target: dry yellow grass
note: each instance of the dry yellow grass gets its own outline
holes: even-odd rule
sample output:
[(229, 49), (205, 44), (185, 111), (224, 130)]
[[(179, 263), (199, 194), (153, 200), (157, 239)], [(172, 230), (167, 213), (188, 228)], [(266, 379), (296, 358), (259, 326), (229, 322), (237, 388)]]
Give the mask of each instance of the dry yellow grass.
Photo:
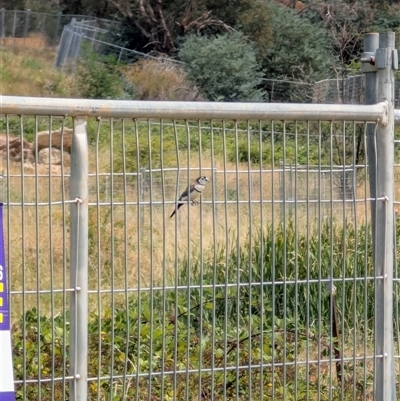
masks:
[[(228, 253), (231, 248), (243, 243), (253, 234), (271, 224), (273, 216), (275, 225), (281, 221), (282, 211), (279, 203), (261, 205), (257, 202), (250, 205), (249, 200), (279, 200), (279, 172), (262, 174), (262, 186), (260, 182), (260, 174), (253, 173), (249, 192), (248, 173), (236, 173), (237, 166), (233, 163), (227, 163), (226, 184), (223, 172), (224, 167), (219, 161), (216, 166), (218, 173), (210, 173), (210, 161), (202, 160), (203, 172), (212, 178), (204, 194), (202, 206), (183, 207), (179, 210), (177, 220), (168, 218), (174, 207), (173, 201), (176, 194), (176, 172), (165, 173), (165, 199), (171, 203), (163, 202), (161, 183), (154, 177), (154, 185), (145, 189), (141, 195), (143, 201), (149, 203), (142, 206), (139, 213), (137, 205), (138, 193), (136, 181), (128, 181), (125, 193), (120, 179), (115, 175), (113, 184), (114, 192), (110, 193), (112, 182), (108, 182), (108, 195), (103, 179), (97, 192), (95, 178), (90, 178), (89, 213), (89, 281), (91, 310), (96, 309), (99, 301), (97, 290), (121, 290), (113, 295), (117, 298), (127, 290), (162, 285), (163, 280), (174, 282), (177, 263), (185, 256), (211, 258), (214, 245), (223, 245)], [(3, 164), (2, 168), (8, 181), (11, 206), (7, 210), (5, 222), (8, 253), (14, 316), (20, 316), (22, 311), (41, 302), (43, 313), (48, 313), (53, 304), (58, 312), (65, 306), (63, 290), (69, 289), (69, 205), (53, 204), (50, 209), (47, 203), (50, 198), (53, 202), (62, 200), (62, 183), (64, 183), (64, 198), (68, 200), (68, 177), (60, 178), (60, 171), (53, 171), (50, 178), (47, 167), (41, 167), (38, 172), (41, 176), (36, 179), (34, 165), (23, 170), (19, 164), (12, 164), (9, 169)], [(354, 204), (343, 208), (343, 203), (325, 205), (321, 210), (321, 217), (327, 221), (333, 218), (337, 224), (357, 218), (358, 225), (367, 219), (365, 201), (357, 204), (354, 215)], [(304, 204), (292, 209), (286, 204), (285, 217), (293, 216), (299, 232), (319, 224), (319, 210), (316, 204), (309, 204), (309, 215)], [(101, 150), (98, 156), (98, 172), (104, 173), (109, 172), (109, 153)], [(183, 190), (187, 181), (187, 173), (183, 170), (178, 190)], [(93, 151), (91, 151), (90, 173), (96, 172)], [(364, 184), (358, 188), (358, 198), (366, 197)], [(107, 292), (100, 298), (108, 305), (112, 295)], [(198, 159), (191, 162), (192, 169), (198, 167)], [(238, 170), (247, 171), (247, 165), (240, 164)], [(213, 190), (217, 203), (212, 207)], [(61, 292), (50, 295), (51, 288)], [(35, 207), (35, 202), (43, 202), (42, 206)], [(19, 205), (22, 201), (28, 205), (23, 208)], [(198, 173), (192, 170), (191, 177), (195, 177)], [(225, 204), (225, 191), (229, 202)]]
[(11, 47), (2, 45), (0, 48), (0, 94), (5, 95), (34, 96), (51, 96), (72, 97), (77, 96), (77, 88), (75, 88), (73, 77), (63, 73), (54, 67), (55, 49), (47, 47), (45, 52), (39, 47), (25, 48), (27, 47)]
[(182, 66), (170, 61), (165, 60), (147, 59), (143, 59), (125, 68), (125, 74), (127, 79), (134, 84), (139, 100), (181, 100), (183, 101), (200, 100), (199, 90), (194, 87), (188, 80)]
[(5, 46), (20, 47), (25, 49), (27, 48), (32, 49), (42, 49), (47, 46), (46, 41), (44, 37), (40, 35), (31, 35), (25, 38), (11, 37), (4, 37), (0, 38), (0, 45)]

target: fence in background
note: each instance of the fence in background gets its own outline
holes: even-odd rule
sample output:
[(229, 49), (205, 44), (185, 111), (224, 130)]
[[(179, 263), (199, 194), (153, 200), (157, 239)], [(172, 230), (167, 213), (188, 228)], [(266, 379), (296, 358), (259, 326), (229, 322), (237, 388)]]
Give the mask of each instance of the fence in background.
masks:
[[(393, 298), (393, 276), (394, 210), (393, 103), (382, 100), (393, 98), (393, 34), (382, 35), (377, 57), (378, 103), (366, 106), (351, 105), (252, 103), (152, 102), (3, 97), (0, 102), (8, 136), (17, 133), (22, 137), (26, 126), (38, 131), (39, 119), (47, 118), (49, 130), (74, 125), (70, 167), (47, 167), (48, 175), (43, 176), (43, 166), (34, 165), (33, 190), (23, 165), (5, 161), (7, 262), (11, 305), (15, 381), (19, 398), (45, 400), (160, 399), (164, 400), (221, 399), (335, 399), (395, 400), (399, 360), (398, 300)], [(210, 177), (199, 206), (184, 205), (171, 220), (176, 201), (188, 182), (201, 173)], [(352, 187), (352, 195), (334, 190), (336, 180), (343, 188)], [(109, 176), (109, 198), (104, 197), (104, 176)], [(347, 166), (337, 171), (338, 158)]]
[(120, 26), (120, 22), (79, 15), (74, 15), (58, 13), (54, 14), (16, 10), (5, 10), (3, 7), (0, 11), (0, 44), (20, 46), (38, 47), (55, 46), (59, 43), (64, 26), (69, 24), (72, 20), (79, 21), (84, 21), (94, 27), (105, 30), (110, 30)]
[(150, 54), (128, 49), (110, 42), (110, 32), (105, 29), (101, 29), (84, 21), (77, 21), (73, 20), (69, 25), (65, 26), (62, 35), (56, 56), (55, 65), (63, 70), (70, 72), (75, 71), (78, 59), (87, 57), (88, 51), (94, 51), (98, 54), (109, 56), (114, 56), (118, 62), (131, 63), (143, 58), (150, 58), (160, 60), (166, 60), (181, 64), (183, 63), (171, 58), (164, 58), (159, 56), (155, 57)]
[[(0, 44), (41, 48), (48, 46), (58, 46), (54, 64), (61, 69), (70, 72), (74, 72), (79, 57), (85, 57), (89, 49), (104, 55), (112, 55), (119, 61), (126, 63), (132, 63), (141, 58), (155, 58), (160, 60), (164, 58), (128, 49), (113, 43), (114, 37), (111, 33), (122, 27), (120, 22), (79, 15), (50, 14), (26, 11), (0, 9)], [(327, 79), (312, 83), (278, 79), (264, 79), (268, 102), (332, 103), (364, 104), (365, 82), (363, 75), (351, 75), (344, 78)], [(396, 85), (399, 89), (395, 95), (395, 106), (399, 105), (400, 93), (400, 85)], [(181, 64), (178, 60), (167, 58), (168, 61)]]

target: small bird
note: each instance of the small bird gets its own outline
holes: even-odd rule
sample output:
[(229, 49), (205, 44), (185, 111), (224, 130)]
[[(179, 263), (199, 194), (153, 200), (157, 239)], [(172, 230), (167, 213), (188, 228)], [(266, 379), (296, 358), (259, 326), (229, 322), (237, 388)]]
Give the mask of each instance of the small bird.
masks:
[(189, 202), (193, 205), (198, 203), (198, 199), (205, 187), (205, 184), (210, 180), (205, 176), (200, 176), (191, 183), (185, 190), (181, 195), (178, 200), (175, 209), (171, 214), (170, 218), (172, 218), (181, 206)]

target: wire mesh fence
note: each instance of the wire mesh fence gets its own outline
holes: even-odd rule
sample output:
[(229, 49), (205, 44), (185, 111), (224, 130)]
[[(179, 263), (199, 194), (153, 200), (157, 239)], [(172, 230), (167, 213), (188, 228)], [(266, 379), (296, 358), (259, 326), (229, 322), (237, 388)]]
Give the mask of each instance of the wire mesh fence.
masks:
[(157, 57), (149, 53), (145, 53), (123, 47), (112, 43), (113, 39), (113, 35), (110, 30), (102, 29), (96, 26), (89, 24), (85, 21), (77, 21), (73, 20), (69, 25), (64, 27), (56, 57), (55, 65), (63, 70), (70, 72), (75, 71), (79, 57), (83, 59), (88, 57), (89, 52), (95, 52), (96, 54), (113, 57), (116, 61), (129, 64), (144, 58), (162, 60), (167, 60), (174, 63), (183, 64), (183, 63), (169, 57), (164, 58), (158, 55)]
[[(264, 79), (263, 81), (267, 94), (268, 101), (273, 102), (327, 103), (330, 104), (365, 104), (365, 79), (364, 75), (358, 75), (354, 73), (346, 73), (345, 77), (330, 78), (315, 82), (301, 82), (292, 80), (276, 79)], [(400, 91), (400, 85), (396, 84), (395, 101), (395, 106), (399, 107)]]
[(268, 96), (268, 100), (272, 102), (296, 102), (319, 103), (359, 104), (364, 104), (365, 83), (363, 75), (349, 75), (349, 76), (326, 79), (316, 82), (301, 82), (292, 80), (268, 79), (263, 80)]
[[(332, 107), (330, 120), (316, 105), (292, 108), (285, 104), (276, 115), (264, 104), (256, 114), (252, 105), (239, 105), (248, 112), (239, 113), (232, 104), (231, 119), (223, 112), (194, 119), (187, 104), (175, 103), (167, 114), (177, 118), (160, 117), (161, 103), (143, 105), (147, 118), (139, 118), (138, 103), (89, 101), (90, 109), (103, 118), (88, 117), (87, 123), (79, 119), (8, 114), (5, 118), (6, 135), (30, 138), (46, 120), (50, 131), (72, 127), (89, 142), (86, 154), (83, 147), (78, 163), (76, 142), (72, 148), (71, 167), (34, 164), (28, 168), (7, 158), (3, 164), (6, 200), (7, 265), (10, 273), (11, 306), (15, 381), (18, 399), (64, 400), (82, 396), (82, 382), (89, 400), (119, 399), (206, 400), (279, 399), (374, 399), (374, 365), (382, 356), (374, 352), (375, 282), (381, 279), (374, 274), (367, 154), (367, 127), (377, 136), (377, 120), (383, 118), (384, 109), (366, 105), (358, 115), (351, 107)], [(202, 175), (209, 177), (198, 205), (184, 204), (171, 219), (177, 200), (189, 182)], [(76, 173), (87, 174), (87, 211), (86, 196), (78, 197)], [(118, 118), (122, 110), (134, 110), (133, 119)], [(87, 249), (82, 244), (85, 231), (76, 232), (76, 225), (87, 230)], [(79, 113), (84, 113), (86, 101), (77, 101)], [(67, 101), (63, 101), (64, 115), (71, 115)], [(78, 263), (74, 258), (87, 257), (87, 265)], [(320, 118), (310, 119), (313, 112)]]
[(64, 27), (73, 21), (85, 21), (85, 23), (102, 30), (110, 30), (119, 26), (119, 22), (92, 17), (77, 15), (64, 14), (60, 13), (52, 14), (38, 12), (17, 10), (7, 10), (0, 8), (0, 45), (7, 45), (37, 47), (55, 46), (59, 43)]

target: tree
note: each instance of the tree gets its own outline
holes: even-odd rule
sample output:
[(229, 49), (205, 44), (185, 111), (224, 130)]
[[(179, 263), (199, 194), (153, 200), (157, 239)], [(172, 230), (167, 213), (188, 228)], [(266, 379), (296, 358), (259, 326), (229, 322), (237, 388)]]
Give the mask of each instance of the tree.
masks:
[(327, 78), (332, 75), (332, 69), (334, 62), (329, 38), (323, 28), (320, 24), (312, 23), (307, 19), (299, 17), (293, 9), (285, 8), (275, 5), (269, 4), (272, 11), (270, 20), (272, 30), (273, 44), (268, 48), (262, 61), (262, 66), (266, 77), (271, 78), (288, 78), (292, 80), (297, 80), (311, 82), (321, 79)]
[(197, 4), (197, 0), (108, 0), (119, 12), (137, 35), (143, 38), (138, 40), (142, 42), (144, 37), (147, 50), (151, 50), (172, 55), (176, 52), (176, 40), (178, 35), (185, 35), (191, 32), (213, 27), (221, 31), (230, 31), (232, 29), (222, 21), (214, 18), (210, 10), (202, 10)]
[(264, 96), (263, 92), (257, 88), (261, 84), (262, 74), (259, 70), (259, 66), (257, 61), (256, 52), (251, 44), (249, 44), (241, 34), (222, 34), (214, 37), (208, 37), (196, 35), (189, 36), (185, 41), (182, 46), (179, 53), (181, 60), (185, 62), (188, 76), (201, 90), (206, 97), (211, 100), (236, 101), (261, 101)]
[(64, 14), (90, 15), (99, 18), (112, 19), (117, 11), (115, 7), (107, 0), (60, 0), (60, 6)]
[(125, 21), (127, 26), (120, 39), (120, 43), (130, 48), (143, 51), (153, 51), (175, 55), (180, 44), (186, 36), (191, 34), (216, 35), (227, 32), (231, 33), (235, 30), (241, 31), (254, 43), (260, 53), (271, 39), (269, 24), (269, 13), (266, 0), (106, 0), (116, 8)]

